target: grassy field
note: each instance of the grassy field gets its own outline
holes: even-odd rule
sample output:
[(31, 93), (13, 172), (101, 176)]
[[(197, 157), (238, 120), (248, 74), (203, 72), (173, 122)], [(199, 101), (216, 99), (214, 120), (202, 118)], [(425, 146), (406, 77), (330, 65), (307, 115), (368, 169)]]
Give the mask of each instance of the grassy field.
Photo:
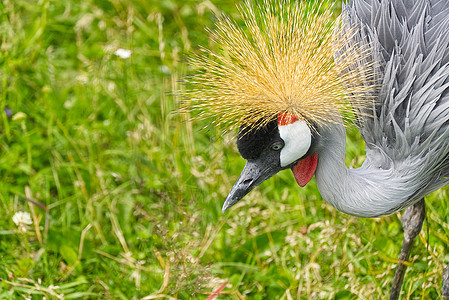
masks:
[[(179, 81), (192, 70), (183, 62), (184, 54), (210, 43), (205, 27), (213, 25), (213, 12), (223, 11), (231, 15), (236, 12), (233, 1), (183, 0), (99, 0), (95, 1), (5, 0), (0, 3), (1, 19), (0, 75), (0, 299), (204, 299), (221, 285), (227, 284), (218, 299), (384, 299), (389, 293), (402, 240), (400, 213), (379, 219), (359, 219), (342, 214), (322, 201), (314, 181), (300, 190), (290, 171), (284, 171), (260, 186), (225, 214), (221, 214), (221, 206), (244, 164), (236, 150), (234, 133), (224, 134), (206, 126), (207, 122), (186, 122), (185, 116), (172, 114), (183, 88)], [(412, 252), (412, 260), (403, 287), (403, 299), (434, 299), (440, 297), (441, 277), (444, 266), (449, 260), (449, 219), (446, 190), (440, 190), (427, 198), (427, 220)], [(358, 166), (363, 160), (363, 145), (356, 129), (350, 128), (348, 135), (347, 165)], [(31, 224), (16, 225), (12, 217), (19, 212), (28, 212), (31, 217)], [(115, 54), (118, 49), (132, 50), (129, 59)]]

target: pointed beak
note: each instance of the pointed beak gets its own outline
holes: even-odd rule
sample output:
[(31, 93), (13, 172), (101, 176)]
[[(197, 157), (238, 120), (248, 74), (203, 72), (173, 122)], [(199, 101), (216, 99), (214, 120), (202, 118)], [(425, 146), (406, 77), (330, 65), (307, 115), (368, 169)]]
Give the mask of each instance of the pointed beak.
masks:
[(253, 189), (264, 181), (268, 179), (281, 170), (278, 166), (280, 164), (274, 164), (270, 161), (266, 162), (263, 160), (248, 160), (239, 178), (235, 184), (227, 197), (222, 209), (223, 214), (229, 208), (235, 204), (240, 200)]

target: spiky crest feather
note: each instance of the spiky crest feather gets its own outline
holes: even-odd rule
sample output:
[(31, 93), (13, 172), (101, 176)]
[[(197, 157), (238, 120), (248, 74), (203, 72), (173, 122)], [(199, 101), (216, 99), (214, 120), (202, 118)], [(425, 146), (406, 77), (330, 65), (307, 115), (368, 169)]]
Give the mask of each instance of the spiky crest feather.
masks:
[[(223, 125), (233, 128), (243, 125), (254, 127), (261, 127), (281, 113), (290, 113), (310, 124), (321, 125), (338, 122), (339, 112), (362, 111), (373, 104), (371, 94), (374, 85), (372, 64), (357, 63), (370, 57), (368, 50), (357, 45), (348, 44), (355, 29), (341, 28), (332, 16), (332, 8), (298, 2), (291, 3), (287, 0), (262, 0), (257, 3), (247, 0), (238, 8), (244, 26), (224, 15), (218, 18), (215, 30), (210, 30), (211, 38), (218, 46), (219, 50), (201, 49), (200, 53), (190, 58), (190, 63), (200, 71), (187, 79), (188, 87), (184, 109), (200, 111), (199, 118), (211, 118), (213, 124), (217, 126)], [(339, 52), (338, 60), (334, 60), (334, 55)]]

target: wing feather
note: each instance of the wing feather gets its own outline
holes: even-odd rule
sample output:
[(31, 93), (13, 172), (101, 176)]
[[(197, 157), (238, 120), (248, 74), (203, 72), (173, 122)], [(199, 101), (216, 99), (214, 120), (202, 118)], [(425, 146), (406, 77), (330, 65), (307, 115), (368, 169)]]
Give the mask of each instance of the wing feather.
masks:
[(376, 63), (380, 88), (375, 93), (376, 100), (369, 118), (364, 110), (357, 115), (358, 125), (366, 144), (367, 156), (366, 165), (389, 169), (394, 168), (399, 176), (407, 176), (411, 168), (418, 170), (418, 176), (412, 180), (416, 190), (413, 197), (420, 197), (449, 183), (449, 169), (449, 1), (443, 0), (353, 0), (343, 7), (343, 24), (360, 26), (360, 34), (354, 36), (354, 43), (367, 43), (371, 48), (372, 58)]

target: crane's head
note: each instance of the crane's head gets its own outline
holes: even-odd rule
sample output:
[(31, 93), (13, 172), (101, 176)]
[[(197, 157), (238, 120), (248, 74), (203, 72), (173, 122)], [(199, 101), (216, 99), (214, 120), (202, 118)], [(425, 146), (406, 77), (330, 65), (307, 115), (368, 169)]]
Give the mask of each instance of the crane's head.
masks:
[(304, 186), (313, 176), (317, 163), (317, 157), (313, 150), (316, 128), (331, 126), (341, 119), (340, 112), (365, 111), (372, 107), (371, 93), (373, 85), (369, 50), (352, 39), (358, 29), (335, 21), (332, 7), (323, 7), (316, 1), (262, 0), (258, 1), (244, 0), (239, 8), (240, 20), (234, 20), (227, 16), (218, 16), (215, 29), (209, 31), (213, 47), (209, 49), (204, 48), (189, 59), (191, 65), (197, 68), (198, 72), (187, 78), (186, 82), (191, 85), (185, 93), (187, 111), (200, 111), (197, 117), (212, 120), (209, 124), (240, 129), (237, 145), (241, 155), (248, 161), (239, 179), (228, 196), (223, 211), (233, 205), (256, 186), (281, 170), (291, 168), (299, 185)]
[(292, 169), (295, 178), (298, 184), (302, 187), (306, 185), (314, 175), (317, 163), (317, 155), (311, 151), (314, 138), (313, 132), (305, 121), (299, 120), (296, 116), (285, 113), (280, 113), (277, 118), (269, 122), (264, 126), (254, 129), (247, 127), (240, 128), (237, 143), (238, 150), (243, 158), (247, 160), (246, 164), (239, 178), (233, 187), (226, 200), (223, 207), (223, 212), (236, 203), (257, 186), (280, 171), (286, 169)]

